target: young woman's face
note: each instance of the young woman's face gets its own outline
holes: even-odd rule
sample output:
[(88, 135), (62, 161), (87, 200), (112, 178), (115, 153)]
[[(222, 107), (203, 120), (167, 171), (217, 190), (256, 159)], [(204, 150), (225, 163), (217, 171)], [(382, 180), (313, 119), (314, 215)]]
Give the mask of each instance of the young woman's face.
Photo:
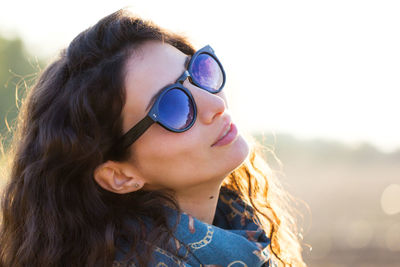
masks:
[[(225, 87), (222, 91), (216, 94), (212, 94), (190, 83), (188, 79), (183, 84), (193, 95), (197, 108), (197, 117), (193, 126), (187, 131), (180, 133), (172, 132), (155, 123), (137, 140), (130, 146), (132, 156), (129, 161), (140, 176), (145, 182), (144, 189), (153, 189), (166, 188), (176, 190), (184, 190), (211, 183), (221, 183), (224, 177), (240, 165), (248, 155), (249, 149), (245, 140), (239, 133), (233, 141), (228, 144), (217, 146), (212, 146), (223, 132), (228, 122), (233, 121), (228, 112), (226, 97), (224, 91), (230, 89)], [(126, 103), (123, 110), (123, 132), (125, 133), (147, 115), (146, 108), (153, 95), (165, 86), (175, 82), (184, 71), (187, 55), (169, 44), (153, 41), (148, 41), (138, 48), (128, 60), (126, 67), (125, 87), (126, 91)]]

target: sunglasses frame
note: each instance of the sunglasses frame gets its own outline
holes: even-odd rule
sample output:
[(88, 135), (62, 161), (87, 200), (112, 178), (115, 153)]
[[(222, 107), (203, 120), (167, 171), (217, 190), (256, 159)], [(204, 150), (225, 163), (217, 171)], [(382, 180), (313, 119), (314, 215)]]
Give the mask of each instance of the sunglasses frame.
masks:
[[(191, 58), (187, 67), (183, 74), (178, 78), (176, 82), (163, 88), (160, 92), (151, 108), (145, 117), (135, 125), (119, 139), (118, 143), (125, 149), (137, 140), (152, 124), (157, 123), (166, 129), (173, 132), (180, 133), (189, 130), (195, 122), (197, 117), (197, 109), (195, 100), (189, 90), (183, 86), (183, 82), (188, 78), (191, 83), (202, 89), (214, 94), (220, 92), (224, 87), (226, 79), (226, 75), (222, 65), (212, 49), (208, 44), (206, 46), (195, 52)], [(159, 104), (164, 95), (173, 89), (177, 89), (183, 91), (193, 103), (193, 119), (189, 125), (182, 129), (177, 129), (170, 127), (159, 121)], [(202, 54), (208, 54), (216, 61), (220, 68), (223, 76), (223, 81), (220, 88), (216, 91), (210, 90), (202, 86), (192, 78), (192, 73), (193, 64), (198, 56)]]

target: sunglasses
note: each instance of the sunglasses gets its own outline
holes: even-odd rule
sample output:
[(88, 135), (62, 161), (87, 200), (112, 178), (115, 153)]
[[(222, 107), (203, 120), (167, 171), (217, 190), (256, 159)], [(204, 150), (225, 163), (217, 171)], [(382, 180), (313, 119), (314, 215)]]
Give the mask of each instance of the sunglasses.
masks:
[(225, 84), (226, 77), (222, 65), (216, 56), (213, 49), (208, 45), (195, 52), (191, 58), (185, 71), (178, 79), (175, 83), (164, 88), (156, 95), (155, 101), (151, 108), (145, 117), (122, 136), (119, 142), (124, 150), (141, 136), (153, 123), (157, 123), (169, 131), (180, 133), (189, 130), (195, 122), (197, 114), (196, 104), (192, 95), (188, 89), (183, 86), (183, 82), (188, 78), (191, 83), (202, 89), (214, 94), (220, 92)]

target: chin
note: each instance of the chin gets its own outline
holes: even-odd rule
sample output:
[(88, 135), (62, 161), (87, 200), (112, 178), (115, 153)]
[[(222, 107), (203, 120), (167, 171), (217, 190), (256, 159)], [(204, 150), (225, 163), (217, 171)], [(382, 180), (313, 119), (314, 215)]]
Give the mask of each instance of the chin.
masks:
[(231, 146), (229, 150), (227, 150), (227, 154), (225, 158), (224, 156), (224, 161), (228, 164), (227, 169), (228, 167), (227, 174), (228, 174), (240, 167), (245, 160), (249, 154), (250, 149), (248, 144), (244, 138), (240, 135), (239, 135), (235, 141), (229, 146)]
[(249, 146), (246, 140), (240, 134), (237, 139), (235, 144), (236, 148), (233, 153), (236, 154), (236, 157), (238, 161), (238, 166), (240, 166), (245, 160), (249, 154), (250, 148), (249, 150)]

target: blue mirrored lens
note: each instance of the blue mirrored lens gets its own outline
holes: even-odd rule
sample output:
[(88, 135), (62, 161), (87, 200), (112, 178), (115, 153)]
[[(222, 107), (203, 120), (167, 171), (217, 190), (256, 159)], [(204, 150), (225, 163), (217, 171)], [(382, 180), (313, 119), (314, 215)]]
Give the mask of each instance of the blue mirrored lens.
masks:
[(183, 91), (179, 89), (172, 89), (165, 93), (159, 103), (159, 121), (165, 125), (169, 127), (174, 129), (181, 130), (189, 126), (194, 118), (194, 107), (192, 102), (188, 95)]
[(208, 54), (204, 53), (197, 56), (196, 60), (192, 64), (192, 79), (202, 87), (208, 90), (213, 91), (218, 91), (222, 85), (223, 81), (223, 74), (221, 69), (217, 61), (211, 56)]

